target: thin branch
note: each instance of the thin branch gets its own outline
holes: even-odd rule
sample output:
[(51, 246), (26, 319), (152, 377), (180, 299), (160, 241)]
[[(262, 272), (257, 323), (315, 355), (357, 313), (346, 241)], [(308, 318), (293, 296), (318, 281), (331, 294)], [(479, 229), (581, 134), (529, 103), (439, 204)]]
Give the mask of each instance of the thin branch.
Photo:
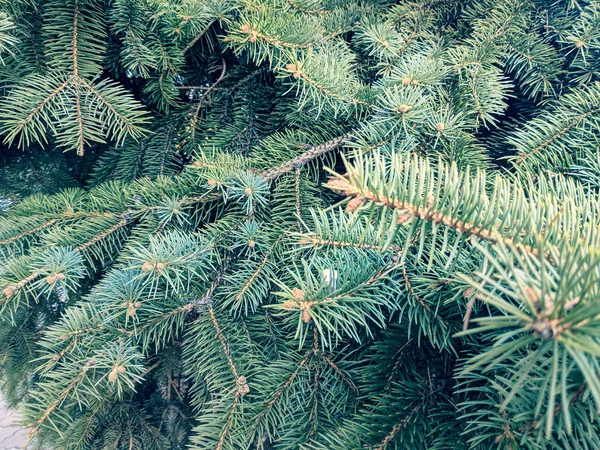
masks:
[(525, 244), (520, 244), (510, 237), (506, 237), (493, 228), (487, 228), (463, 221), (455, 217), (438, 212), (429, 206), (425, 207), (418, 206), (412, 203), (395, 199), (382, 193), (378, 193), (352, 185), (345, 179), (333, 179), (328, 185), (331, 189), (342, 192), (346, 195), (363, 197), (364, 199), (383, 206), (401, 211), (413, 217), (448, 227), (460, 232), (494, 243), (502, 243), (509, 246), (521, 248), (530, 254), (537, 256), (538, 252), (537, 249)]
[(81, 84), (88, 88), (91, 93), (96, 96), (99, 101), (123, 123), (123, 126), (129, 129), (133, 128), (131, 121), (119, 113), (106, 99), (102, 94), (95, 89), (92, 85), (82, 78), (78, 78)]
[(213, 307), (208, 309), (210, 316), (212, 322), (215, 329), (216, 334), (219, 340), (224, 354), (226, 358), (231, 371), (237, 381), (238, 377), (239, 378), (238, 374), (237, 369), (231, 357), (229, 349), (221, 328), (216, 318)]
[(31, 428), (27, 436), (27, 441), (29, 442), (48, 418), (53, 411), (65, 400), (68, 395), (85, 376), (87, 372), (87, 367), (84, 368), (78, 375), (67, 387), (51, 405), (44, 412), (38, 421), (35, 422)]
[(78, 55), (78, 31), (79, 9), (79, 0), (74, 0), (73, 25), (73, 35), (72, 44), (73, 48), (72, 52), (73, 62), (73, 75), (76, 80), (79, 78)]
[(77, 156), (83, 156), (84, 152), (84, 142), (83, 119), (79, 89), (79, 74), (78, 51), (78, 32), (79, 10), (79, 1), (75, 0), (74, 8), (73, 31), (73, 38), (72, 43), (73, 49), (72, 53), (73, 61), (73, 75), (75, 95), (76, 112), (79, 140), (77, 151)]
[(318, 405), (319, 383), (319, 368), (318, 365), (315, 369), (313, 376), (313, 405), (311, 413), (311, 429), (309, 435), (311, 438), (315, 436), (318, 425)]
[(254, 281), (267, 264), (270, 254), (267, 254), (264, 258), (262, 262), (250, 278), (245, 284), (241, 290), (235, 297), (235, 302), (239, 302), (243, 296), (250, 287)]
[(403, 277), (405, 281), (406, 287), (407, 289), (410, 293), (417, 301), (420, 305), (426, 309), (429, 313), (433, 313), (432, 312), (428, 305), (425, 304), (415, 292), (409, 279), (408, 276), (405, 266), (403, 266), (402, 269)]
[(352, 248), (367, 250), (374, 250), (380, 252), (387, 251), (398, 252), (400, 249), (395, 244), (386, 249), (383, 246), (371, 244), (342, 241), (330, 240), (319, 238), (316, 233), (309, 233), (311, 234), (304, 235), (297, 241), (299, 245), (306, 245), (314, 247), (329, 246), (333, 247)]
[(384, 439), (374, 450), (384, 450), (400, 431), (405, 427), (412, 416), (417, 413), (424, 407), (420, 404), (407, 413), (401, 421), (395, 426), (393, 428)]
[(124, 218), (112, 227), (96, 236), (92, 239), (81, 245), (74, 250), (79, 253), (86, 251), (90, 247), (95, 244), (99, 242), (111, 234), (117, 231), (121, 228), (129, 224), (130, 222)]
[(297, 218), (297, 223), (298, 231), (302, 233), (301, 214), (301, 194), (300, 196), (301, 188), (301, 169), (299, 166), (295, 171), (295, 211)]
[(291, 385), (294, 380), (300, 371), (311, 359), (314, 354), (312, 349), (305, 353), (304, 357), (297, 366), (290, 376), (286, 381), (276, 392), (274, 396), (267, 404), (263, 410), (256, 419), (252, 431), (254, 432), (257, 428), (262, 420), (265, 416), (273, 407), (277, 402), (283, 394)]
[(182, 55), (184, 55), (202, 38), (208, 30), (214, 21), (212, 21), (209, 25), (196, 36), (181, 52)]
[(391, 384), (394, 378), (394, 376), (402, 360), (401, 356), (404, 354), (404, 350), (412, 343), (412, 337), (396, 352), (395, 357), (395, 362), (389, 375), (386, 382), (385, 390), (389, 390), (391, 388)]
[(568, 123), (558, 132), (539, 145), (530, 152), (528, 153), (521, 153), (515, 162), (515, 165), (521, 165), (525, 160), (538, 153), (558, 139), (578, 124), (582, 120), (591, 115), (595, 114), (600, 111), (600, 106), (585, 113), (576, 116)]
[(240, 399), (241, 393), (239, 389), (236, 389), (234, 400), (231, 410), (229, 411), (226, 424), (221, 433), (219, 437), (219, 441), (217, 445), (216, 450), (222, 450), (224, 445), (225, 439), (232, 425), (234, 414)]
[(270, 182), (287, 173), (298, 169), (309, 163), (315, 159), (332, 151), (349, 142), (353, 142), (355, 140), (347, 134), (335, 138), (318, 146), (309, 146), (304, 153), (293, 159), (284, 163), (277, 167), (268, 170), (262, 173), (262, 175), (266, 180)]
[(334, 370), (350, 388), (354, 393), (358, 395), (359, 392), (358, 389), (350, 379), (343, 372), (328, 356), (323, 353), (322, 354), (322, 355), (325, 360)]
[(83, 117), (80, 98), (78, 82), (78, 76), (75, 79), (75, 95), (76, 113), (78, 129), (79, 141), (77, 151), (77, 156), (84, 156), (84, 146), (85, 145), (83, 124)]
[(221, 73), (219, 77), (214, 84), (210, 86), (202, 96), (199, 101), (194, 113), (190, 126), (191, 127), (192, 139), (193, 139), (195, 135), (195, 131), (199, 116), (200, 111), (202, 107), (204, 101), (211, 92), (220, 84), (224, 77), (226, 72), (226, 63), (224, 57), (222, 60), (222, 69)]
[(0, 245), (5, 245), (13, 242), (18, 240), (22, 238), (43, 230), (55, 224), (60, 219), (52, 219), (42, 225), (24, 232), (20, 233), (21, 234), (6, 239), (2, 241), (0, 241)]
[(25, 118), (23, 122), (21, 122), (17, 128), (18, 132), (19, 131), (23, 130), (32, 119), (36, 115), (49, 103), (62, 91), (71, 83), (71, 77), (65, 81), (52, 92)]
[(303, 44), (296, 44), (282, 41), (277, 38), (270, 37), (253, 29), (247, 25), (242, 25), (239, 30), (241, 33), (249, 35), (249, 39), (255, 41), (259, 38), (275, 46), (296, 49), (301, 49), (310, 47), (313, 43)]

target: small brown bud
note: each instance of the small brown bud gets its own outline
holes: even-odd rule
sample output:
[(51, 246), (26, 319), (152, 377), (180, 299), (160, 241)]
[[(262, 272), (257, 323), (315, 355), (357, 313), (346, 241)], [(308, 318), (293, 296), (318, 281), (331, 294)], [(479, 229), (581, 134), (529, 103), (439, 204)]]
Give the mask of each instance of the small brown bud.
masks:
[(403, 85), (410, 85), (412, 80), (408, 77), (404, 77), (402, 80)]
[(2, 290), (4, 296), (8, 299), (12, 297), (15, 293), (17, 290), (13, 286), (9, 286), (5, 288)]
[(109, 373), (108, 378), (108, 380), (113, 383), (116, 382), (116, 381), (118, 377), (118, 372), (116, 368), (115, 368)]
[(296, 71), (297, 69), (297, 68), (296, 64), (290, 63), (286, 65), (286, 70), (291, 71)]
[(56, 283), (57, 280), (57, 276), (55, 275), (50, 275), (46, 277), (46, 281), (48, 284), (52, 284)]
[(444, 124), (440, 122), (435, 125), (435, 129), (440, 133), (444, 131), (445, 127), (445, 125)]
[(297, 71), (293, 73), (293, 78), (297, 79), (301, 78), (302, 74), (302, 72)]
[(256, 42), (257, 38), (257, 33), (254, 31), (253, 30), (250, 34), (249, 41), (252, 42)]
[(142, 271), (147, 272), (153, 270), (154, 266), (153, 264), (149, 262), (145, 262), (141, 267)]
[(241, 396), (243, 396), (249, 393), (250, 389), (244, 376), (240, 376), (236, 381), (238, 392)]
[(155, 270), (160, 271), (164, 270), (166, 268), (166, 264), (162, 263), (157, 263), (155, 266)]
[(577, 297), (565, 303), (564, 307), (565, 311), (568, 311), (574, 308), (580, 301), (581, 300), (580, 297)]
[(116, 367), (117, 372), (121, 374), (126, 372), (126, 368), (125, 367), (120, 365)]
[(302, 319), (304, 323), (308, 323), (310, 321), (311, 317), (308, 309), (303, 309), (302, 312)]
[(410, 211), (404, 210), (399, 215), (397, 220), (397, 224), (402, 225), (406, 223), (412, 218), (412, 214)]
[(537, 289), (534, 288), (529, 286), (525, 286), (523, 290), (526, 297), (529, 302), (534, 305), (534, 306), (537, 310), (539, 307), (539, 299), (540, 295)]
[(292, 291), (293, 296), (299, 301), (304, 301), (305, 299), (305, 295), (303, 291), (297, 288), (293, 288)]
[(581, 49), (585, 44), (585, 42), (580, 40), (579, 40), (575, 43), (575, 47), (579, 49)]
[(426, 207), (430, 208), (434, 205), (435, 201), (435, 196), (431, 193), (429, 193), (427, 197)]
[(353, 212), (357, 210), (364, 202), (364, 198), (359, 196), (351, 199), (346, 206), (346, 211), (349, 212)]
[(136, 315), (137, 309), (132, 305), (131, 305), (128, 307), (127, 314), (129, 317), (134, 317)]
[(178, 215), (180, 214), (180, 211), (176, 208), (173, 209), (173, 214)]
[(546, 340), (549, 340), (558, 337), (564, 329), (562, 327), (557, 319), (551, 320), (545, 319), (539, 319), (532, 323), (528, 325), (528, 328), (534, 330), (535, 335), (539, 336)]
[(57, 276), (57, 278), (62, 280), (66, 279), (66, 275), (63, 273), (59, 273), (55, 275)]
[(327, 187), (335, 191), (342, 192), (344, 193), (350, 189), (350, 184), (345, 180), (338, 178), (330, 178), (327, 183)]
[(214, 179), (209, 179), (207, 182), (207, 184), (211, 187), (215, 187), (217, 185), (217, 181)]
[(309, 322), (311, 318), (310, 314), (310, 310), (315, 303), (316, 302), (312, 302), (300, 301), (299, 306), (299, 307), (301, 311), (301, 317), (304, 323), (308, 323)]
[(55, 354), (52, 356), (52, 360), (54, 361), (58, 361), (61, 357), (59, 354)]
[(388, 48), (389, 46), (389, 42), (387, 41), (383, 41), (381, 44), (382, 47), (384, 48)]
[(297, 309), (297, 302), (296, 302), (292, 300), (287, 300), (282, 304), (282, 308), (288, 311), (294, 310)]
[(550, 316), (554, 310), (554, 303), (550, 296), (547, 294), (544, 298), (544, 310), (543, 312), (545, 316)]
[(250, 196), (252, 193), (252, 189), (248, 187), (247, 186), (244, 190), (244, 194), (248, 196)]
[(257, 243), (253, 240), (251, 238), (248, 242), (248, 246), (252, 248), (254, 248), (256, 244)]
[(415, 85), (419, 84), (419, 81), (414, 79), (411, 81), (411, 85)]
[(412, 106), (403, 104), (399, 106), (398, 109), (399, 112), (404, 113), (408, 112), (411, 108), (411, 107)]
[(251, 29), (250, 28), (247, 24), (244, 24), (240, 26), (240, 31), (244, 33), (246, 33), (250, 32)]
[(463, 291), (463, 298), (467, 299), (471, 297), (473, 293), (473, 288), (471, 287), (469, 287)]

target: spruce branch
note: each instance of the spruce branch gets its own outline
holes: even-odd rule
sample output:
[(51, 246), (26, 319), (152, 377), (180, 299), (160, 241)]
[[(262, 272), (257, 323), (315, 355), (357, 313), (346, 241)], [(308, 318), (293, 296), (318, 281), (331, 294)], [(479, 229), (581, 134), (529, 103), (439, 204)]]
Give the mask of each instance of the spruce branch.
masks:
[(313, 358), (314, 353), (311, 349), (304, 354), (304, 356), (295, 367), (288, 378), (271, 396), (271, 398), (256, 418), (253, 426), (250, 431), (254, 434), (266, 416), (272, 409), (280, 399), (287, 389), (289, 389), (298, 374), (302, 369)]
[(393, 428), (385, 437), (378, 446), (375, 447), (376, 450), (382, 450), (386, 449), (400, 431), (407, 426), (409, 420), (411, 420), (415, 414), (417, 414), (422, 411), (424, 405), (420, 404), (415, 406), (409, 411), (406, 414), (402, 420), (396, 425)]
[[(276, 1), (17, 0), (0, 3), (0, 68), (5, 82), (0, 94), (0, 122), (6, 144), (28, 147), (24, 153), (4, 152), (0, 172), (0, 373), (10, 404), (19, 404), (39, 447), (78, 450), (110, 447), (141, 450), (286, 448), (318, 450), (425, 448), (433, 450), (519, 447), (525, 449), (600, 448), (597, 407), (600, 402), (598, 325), (600, 204), (598, 198), (600, 15), (597, 3), (502, 0), (367, 2), (356, 0), (286, 0)], [(336, 177), (326, 180), (322, 161)]]
[(60, 219), (52, 219), (41, 225), (23, 232), (19, 234), (6, 239), (0, 241), (0, 245), (6, 245), (32, 235), (38, 232), (46, 229), (52, 226), (57, 223)]
[(286, 162), (279, 166), (262, 172), (262, 176), (268, 181), (272, 181), (287, 173), (298, 169), (313, 161), (313, 160), (326, 154), (338, 148), (346, 143), (353, 141), (353, 138), (348, 134), (333, 139), (323, 144), (308, 147), (305, 152), (291, 160)]
[(221, 72), (218, 78), (202, 95), (194, 111), (190, 125), (192, 139), (194, 138), (197, 124), (199, 119), (199, 114), (203, 104), (207, 97), (221, 82), (224, 79), (226, 71), (226, 64), (225, 59), (221, 59)]

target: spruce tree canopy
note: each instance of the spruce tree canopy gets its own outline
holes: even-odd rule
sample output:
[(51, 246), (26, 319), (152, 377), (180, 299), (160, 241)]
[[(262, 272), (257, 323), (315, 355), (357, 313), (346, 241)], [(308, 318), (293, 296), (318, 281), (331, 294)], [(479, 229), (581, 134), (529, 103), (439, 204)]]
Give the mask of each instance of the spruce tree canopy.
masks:
[(3, 141), (0, 174), (0, 370), (4, 395), (21, 409), (34, 446), (56, 450), (275, 449), (529, 450), (600, 449), (600, 0), (0, 0), (0, 131)]

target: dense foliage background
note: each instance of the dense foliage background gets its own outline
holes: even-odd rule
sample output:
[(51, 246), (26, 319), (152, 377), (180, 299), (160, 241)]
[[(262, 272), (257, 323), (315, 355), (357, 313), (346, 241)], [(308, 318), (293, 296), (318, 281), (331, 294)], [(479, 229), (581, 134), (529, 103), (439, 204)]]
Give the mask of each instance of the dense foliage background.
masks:
[(600, 449), (600, 243), (600, 152), (600, 1), (553, 0), (0, 0), (0, 132), (5, 140), (0, 155), (0, 369), (4, 394), (23, 409), (35, 445), (54, 449), (478, 449)]

